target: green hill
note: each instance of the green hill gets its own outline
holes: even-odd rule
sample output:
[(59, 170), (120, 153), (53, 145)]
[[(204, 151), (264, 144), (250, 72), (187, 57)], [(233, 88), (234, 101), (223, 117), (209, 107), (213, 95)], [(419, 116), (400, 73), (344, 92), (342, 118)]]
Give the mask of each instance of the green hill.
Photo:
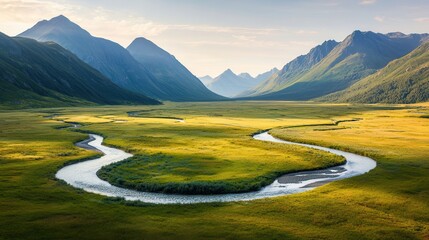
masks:
[(427, 101), (429, 100), (429, 43), (425, 43), (407, 55), (390, 63), (386, 67), (349, 87), (345, 90), (321, 98), (321, 100), (327, 101), (346, 102), (369, 103), (413, 103)]
[(279, 91), (291, 85), (310, 69), (328, 55), (339, 43), (333, 40), (329, 40), (317, 46), (310, 50), (310, 52), (305, 55), (302, 55), (296, 58), (287, 64), (278, 72), (271, 75), (271, 77), (262, 82), (254, 88), (241, 95), (242, 97), (251, 96), (257, 96)]
[(80, 60), (74, 55), (60, 46), (52, 42), (44, 43), (40, 43), (34, 40), (23, 38), (12, 38), (0, 33), (0, 104), (15, 107), (34, 107), (80, 105), (84, 103), (113, 104), (155, 104), (160, 103), (155, 100), (123, 89), (113, 83), (96, 70)]

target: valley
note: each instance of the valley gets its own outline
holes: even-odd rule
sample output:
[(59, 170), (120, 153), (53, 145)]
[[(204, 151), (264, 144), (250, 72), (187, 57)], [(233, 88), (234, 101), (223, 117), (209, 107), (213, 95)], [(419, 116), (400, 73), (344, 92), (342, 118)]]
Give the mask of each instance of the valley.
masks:
[[(43, 232), (45, 237), (78, 238), (110, 238), (119, 234), (131, 238), (141, 236), (165, 239), (181, 237), (192, 238), (260, 238), (269, 232), (270, 236), (306, 238), (327, 238), (332, 235), (350, 238), (382, 238), (398, 239), (420, 237), (428, 235), (428, 220), (424, 213), (428, 211), (427, 173), (427, 125), (428, 105), (359, 105), (271, 102), (223, 102), (217, 103), (172, 103), (156, 106), (136, 106), (61, 108), (8, 111), (1, 111), (2, 134), (1, 139), (1, 186), (3, 190), (0, 223), (24, 228), (11, 227), (0, 230), (0, 237), (17, 236), (25, 240), (35, 232)], [(252, 179), (272, 171), (295, 171), (319, 168), (343, 160), (329, 154), (306, 148), (251, 140), (251, 133), (270, 128), (270, 133), (278, 138), (330, 147), (371, 157), (377, 161), (377, 168), (364, 175), (330, 183), (307, 192), (279, 197), (243, 202), (194, 204), (190, 205), (155, 205), (86, 193), (55, 179), (55, 173), (65, 164), (99, 156), (99, 153), (77, 147), (72, 144), (87, 138), (87, 131), (105, 136), (105, 143), (142, 157), (129, 159), (134, 167), (120, 169), (129, 175), (135, 173), (134, 180), (187, 182), (194, 179), (225, 181)], [(60, 121), (80, 123), (80, 129), (62, 129), (67, 125)], [(185, 124), (168, 118), (173, 117), (185, 119)], [(345, 121), (335, 125), (332, 121), (359, 119), (359, 121)], [(107, 220), (111, 227), (107, 230), (103, 228)], [(128, 222), (125, 232), (123, 221)], [(138, 113), (129, 117), (128, 112)], [(69, 231), (71, 227), (80, 231)], [(158, 228), (161, 221), (164, 227)]]
[(269, 240), (274, 239), (429, 240), (429, 1), (413, 1), (350, 0), (264, 1), (252, 0), (182, 1), (160, 0), (101, 1), (1, 0), (0, 12), (0, 240), (170, 239)]

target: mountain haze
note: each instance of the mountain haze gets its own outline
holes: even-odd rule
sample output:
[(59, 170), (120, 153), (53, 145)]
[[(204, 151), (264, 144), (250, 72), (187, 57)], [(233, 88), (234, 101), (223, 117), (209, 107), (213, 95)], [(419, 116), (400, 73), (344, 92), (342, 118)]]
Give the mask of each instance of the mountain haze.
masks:
[(219, 100), (221, 97), (207, 89), (200, 81), (197, 77), (196, 77), (173, 56), (150, 41), (141, 37), (134, 40), (127, 48), (128, 52), (149, 71), (158, 80), (156, 81), (163, 84), (163, 90), (170, 92), (176, 92), (176, 99), (181, 100), (195, 101), (202, 100)]
[(273, 76), (275, 74), (279, 72), (280, 71), (276, 68), (275, 68), (271, 69), (271, 70), (257, 75), (255, 78), (257, 81), (257, 82), (261, 83), (266, 80), (267, 80)]
[(254, 78), (248, 73), (241, 73), (239, 74), (238, 75), (238, 76), (247, 80), (251, 80), (251, 81), (256, 79)]
[(234, 74), (231, 69), (227, 69), (227, 70), (211, 81), (207, 86), (210, 90), (220, 95), (231, 98), (236, 96), (242, 92), (247, 90), (253, 87), (259, 82), (247, 73), (242, 73), (238, 75)]
[(199, 79), (206, 87), (211, 81), (212, 83), (213, 79), (211, 76), (207, 75), (206, 76), (200, 77), (199, 78)]

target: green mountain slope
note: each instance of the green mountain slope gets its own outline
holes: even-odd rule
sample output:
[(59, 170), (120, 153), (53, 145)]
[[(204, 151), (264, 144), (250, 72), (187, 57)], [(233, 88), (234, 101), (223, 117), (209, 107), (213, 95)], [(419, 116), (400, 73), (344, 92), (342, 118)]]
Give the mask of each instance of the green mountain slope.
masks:
[(390, 63), (384, 68), (377, 72), (361, 80), (345, 90), (320, 98), (324, 101), (349, 102), (366, 103), (413, 103), (427, 101), (429, 100), (429, 43), (425, 43), (407, 55)]
[(54, 43), (40, 43), (34, 40), (23, 38), (12, 38), (0, 33), (0, 103), (4, 105), (13, 105), (17, 107), (24, 106), (48, 106), (73, 105), (91, 102), (101, 104), (157, 104), (157, 101), (139, 94), (128, 91), (121, 88), (114, 84), (100, 73), (83, 62), (74, 55), (60, 46)]
[(291, 85), (310, 69), (328, 55), (339, 43), (333, 40), (329, 40), (317, 46), (310, 50), (310, 52), (305, 55), (302, 55), (296, 58), (287, 64), (278, 72), (272, 74), (269, 78), (262, 82), (257, 86), (253, 89), (241, 95), (242, 96), (255, 96), (267, 94), (272, 92), (276, 92), (285, 88)]
[(338, 45), (322, 60), (298, 78), (289, 86), (279, 91), (256, 97), (257, 99), (300, 100), (307, 100), (323, 96), (346, 88), (361, 79), (372, 74), (385, 66), (391, 61), (407, 54), (416, 48), (429, 37), (427, 34), (416, 34), (406, 35), (401, 33), (379, 34), (379, 33), (355, 31), (342, 42)]

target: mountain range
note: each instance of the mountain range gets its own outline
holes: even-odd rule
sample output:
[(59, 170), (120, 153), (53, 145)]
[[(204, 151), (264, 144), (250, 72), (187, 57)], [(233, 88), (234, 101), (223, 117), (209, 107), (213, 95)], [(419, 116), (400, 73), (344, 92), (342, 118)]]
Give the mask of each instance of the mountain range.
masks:
[(254, 78), (248, 73), (241, 73), (237, 75), (230, 69), (228, 69), (217, 77), (213, 79), (209, 76), (206, 76), (200, 79), (210, 90), (216, 93), (226, 97), (235, 97), (253, 88), (260, 83), (266, 80), (270, 76), (278, 71), (278, 69), (274, 68), (267, 72), (260, 74)]
[(385, 67), (376, 73), (369, 76), (357, 82), (345, 90), (323, 97), (319, 100), (333, 102), (379, 103), (413, 103), (427, 101), (429, 100), (429, 42), (423, 44), (407, 55), (390, 63)]
[(88, 65), (71, 53), (57, 44), (51, 42), (41, 43), (31, 39), (22, 38), (18, 37), (12, 38), (0, 33), (0, 103), (17, 107), (66, 106), (84, 104), (159, 104), (159, 102), (153, 99), (144, 96), (121, 88), (113, 83), (99, 72)]
[[(254, 90), (252, 99), (276, 100), (307, 100), (323, 96), (338, 91), (345, 89), (361, 79), (374, 73), (378, 70), (384, 67), (391, 61), (401, 57), (407, 54), (416, 48), (428, 39), (428, 34), (415, 34), (407, 35), (400, 33), (379, 34), (381, 33), (355, 31), (340, 43), (329, 41), (313, 49), (309, 54), (299, 57), (288, 64), (282, 69), (281, 73), (260, 84), (260, 87)], [(311, 57), (315, 51), (319, 53), (316, 58)]]
[(328, 40), (310, 50), (307, 54), (298, 57), (288, 63), (280, 70), (276, 68), (254, 77), (247, 73), (235, 74), (230, 68), (215, 78), (208, 76), (198, 79), (172, 55), (149, 40), (142, 37), (136, 38), (126, 49), (113, 41), (93, 36), (63, 15), (48, 20), (41, 21), (31, 28), (14, 38), (0, 33), (0, 104), (22, 107), (71, 106), (86, 104), (160, 104), (159, 100), (178, 101), (215, 101), (230, 98), (249, 100), (313, 100), (334, 102), (389, 103), (411, 103), (429, 100), (429, 34), (380, 33), (355, 31), (340, 42)]
[(220, 100), (221, 97), (210, 92), (199, 80), (196, 76), (195, 76), (172, 55), (162, 49), (152, 42), (142, 37), (141, 37), (134, 40), (127, 48), (128, 52), (140, 63), (147, 68), (155, 78), (157, 83), (161, 84), (164, 92), (174, 93), (174, 100), (189, 101), (216, 100)]
[(332, 51), (332, 49), (338, 45), (338, 42), (333, 40), (329, 40), (317, 46), (310, 50), (308, 54), (299, 56), (284, 66), (281, 70), (266, 77), (264, 81), (254, 88), (244, 93), (239, 96), (255, 96), (262, 95), (281, 90), (293, 84), (295, 79), (296, 80), (324, 58)]
[[(60, 45), (73, 53), (82, 60), (102, 73), (116, 84), (126, 89), (158, 99), (176, 101), (202, 101), (219, 100), (223, 98), (215, 94), (210, 91), (182, 65), (172, 56), (154, 44), (141, 38), (136, 39), (129, 48), (132, 53), (115, 42), (105, 39), (92, 36), (91, 34), (64, 16), (61, 15), (48, 21), (46, 20), (41, 21), (31, 28), (18, 35), (21, 37), (31, 38), (39, 41), (52, 41)], [(141, 48), (147, 53), (141, 53)], [(138, 61), (131, 55), (137, 56)]]

